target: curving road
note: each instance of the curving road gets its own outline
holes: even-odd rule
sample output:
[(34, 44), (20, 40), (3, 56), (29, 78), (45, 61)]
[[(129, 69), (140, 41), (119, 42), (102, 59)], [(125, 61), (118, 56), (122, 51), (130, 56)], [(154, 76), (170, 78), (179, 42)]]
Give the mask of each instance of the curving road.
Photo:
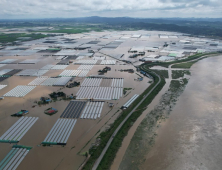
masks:
[(109, 140), (106, 145), (101, 154), (95, 163), (92, 169), (92, 170), (96, 170), (98, 167), (102, 159), (110, 145), (113, 140), (113, 139), (123, 125), (127, 120), (139, 106), (147, 97), (159, 84), (161, 80), (160, 76), (154, 72), (153, 72), (158, 78), (159, 79), (157, 84), (146, 94), (143, 98), (134, 108), (121, 123), (114, 132)]

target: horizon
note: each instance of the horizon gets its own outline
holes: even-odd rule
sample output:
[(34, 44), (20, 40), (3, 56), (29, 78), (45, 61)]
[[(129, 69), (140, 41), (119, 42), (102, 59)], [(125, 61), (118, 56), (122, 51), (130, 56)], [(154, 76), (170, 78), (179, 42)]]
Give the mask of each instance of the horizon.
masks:
[(52, 18), (72, 18), (93, 16), (108, 17), (121, 17), (125, 16), (137, 18), (171, 18), (177, 16), (177, 17), (186, 18), (194, 17), (197, 18), (217, 18), (222, 16), (222, 2), (218, 0), (212, 0), (208, 1), (204, 0), (185, 1), (169, 0), (162, 0), (146, 1), (142, 0), (138, 1), (132, 0), (128, 2), (120, 2), (116, 0), (111, 1), (109, 0), (102, 1), (98, 0), (89, 0), (82, 2), (70, 0), (65, 0), (63, 1), (57, 0), (52, 3), (48, 0), (37, 0), (31, 2), (27, 0), (16, 0), (15, 2), (3, 0), (4, 1), (0, 1), (0, 19), (19, 19)]
[(86, 16), (82, 17), (56, 17), (52, 18), (48, 17), (44, 18), (6, 18), (4, 19), (0, 18), (0, 20), (42, 20), (47, 19), (45, 20), (50, 19), (73, 19), (90, 18), (114, 18), (112, 19), (119, 18), (123, 18), (140, 19), (156, 19), (154, 20), (159, 19), (222, 19), (222, 17), (213, 17), (215, 18), (207, 17), (133, 17), (127, 16), (115, 17), (109, 16), (111, 17), (94, 16)]

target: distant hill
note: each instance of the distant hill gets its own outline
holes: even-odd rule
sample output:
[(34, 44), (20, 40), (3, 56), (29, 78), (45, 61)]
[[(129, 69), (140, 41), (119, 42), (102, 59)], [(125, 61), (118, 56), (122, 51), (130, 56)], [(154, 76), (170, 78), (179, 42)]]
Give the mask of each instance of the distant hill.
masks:
[(136, 29), (155, 30), (168, 31), (172, 31), (186, 33), (196, 35), (200, 35), (214, 37), (222, 37), (222, 18), (141, 18), (119, 17), (106, 17), (90, 16), (92, 17), (72, 18), (52, 18), (40, 19), (6, 20), (0, 20), (0, 27), (3, 26), (32, 26), (32, 27), (39, 26), (50, 26), (50, 24), (54, 25), (75, 24), (79, 23), (86, 24), (101, 24), (100, 29), (112, 29), (121, 30)]

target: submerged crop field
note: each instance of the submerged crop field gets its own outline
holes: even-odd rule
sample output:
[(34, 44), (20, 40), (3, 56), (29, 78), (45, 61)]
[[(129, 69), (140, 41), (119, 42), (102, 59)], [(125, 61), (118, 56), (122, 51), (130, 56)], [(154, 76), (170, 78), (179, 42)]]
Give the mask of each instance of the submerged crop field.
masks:
[[(130, 157), (125, 156), (120, 168), (135, 168), (143, 158), (144, 153), (154, 144), (157, 127), (168, 118), (179, 96), (188, 82), (189, 70), (174, 70), (174, 67), (183, 67), (182, 64), (194, 62), (210, 55), (215, 54), (222, 49), (222, 42), (218, 41), (216, 46), (209, 45), (216, 42), (212, 39), (193, 37), (182, 33), (159, 31), (147, 31), (143, 30), (129, 31), (114, 31), (110, 29), (102, 31), (109, 26), (101, 24), (92, 24), (88, 26), (83, 24), (70, 25), (66, 24), (56, 25), (43, 25), (39, 27), (5, 27), (0, 30), (0, 98), (0, 152), (1, 168), (34, 169), (91, 169), (96, 167), (100, 169), (111, 169), (119, 150), (122, 146), (122, 142), (128, 135), (133, 125), (145, 114), (146, 110), (159, 94), (170, 84), (169, 90), (164, 92), (159, 103), (152, 112), (149, 112), (138, 129), (133, 138), (127, 153)], [(106, 147), (108, 142), (110, 144), (105, 153), (101, 154)], [(17, 144), (12, 148), (11, 143)], [(126, 166), (127, 161), (132, 162)], [(143, 150), (138, 146), (143, 146)]]

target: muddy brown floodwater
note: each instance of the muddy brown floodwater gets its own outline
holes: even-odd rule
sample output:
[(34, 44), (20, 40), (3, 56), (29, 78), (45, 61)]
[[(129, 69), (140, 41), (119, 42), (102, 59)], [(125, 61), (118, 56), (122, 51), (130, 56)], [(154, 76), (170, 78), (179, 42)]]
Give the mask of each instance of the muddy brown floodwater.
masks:
[[(155, 139), (155, 143), (152, 148), (148, 151), (146, 155), (138, 155), (141, 159), (141, 163), (138, 169), (145, 170), (218, 170), (222, 170), (222, 164), (221, 160), (222, 156), (222, 98), (222, 56), (215, 57), (211, 57), (200, 61), (193, 65), (191, 69), (191, 77), (188, 84), (183, 93), (179, 98), (168, 119), (160, 125), (157, 131), (157, 136)], [(121, 165), (119, 169), (125, 169)]]
[[(104, 105), (100, 119), (95, 120), (87, 119), (79, 119), (74, 128), (69, 138), (66, 146), (53, 146), (45, 147), (40, 145), (62, 113), (70, 102), (62, 100), (50, 103), (46, 105), (31, 107), (35, 105), (34, 101), (39, 101), (39, 98), (43, 96), (47, 97), (51, 93), (57, 91), (62, 91), (68, 95), (73, 93), (75, 95), (80, 87), (70, 88), (64, 88), (53, 86), (38, 86), (25, 96), (20, 98), (12, 97), (5, 97), (5, 99), (0, 101), (0, 136), (15, 123), (19, 119), (16, 117), (11, 117), (10, 115), (17, 112), (21, 109), (25, 109), (29, 110), (29, 114), (27, 116), (39, 117), (39, 119), (20, 141), (18, 144), (33, 147), (28, 155), (21, 163), (18, 168), (20, 170), (37, 170), (44, 169), (51, 170), (55, 169), (59, 170), (70, 169), (77, 169), (84, 162), (85, 158), (80, 153), (88, 151), (94, 141), (95, 143), (96, 137), (99, 135), (98, 130), (103, 131), (120, 115), (120, 107), (124, 104), (135, 94), (141, 94), (150, 84), (148, 78), (144, 77), (143, 82), (133, 80), (139, 77), (136, 73), (133, 74), (117, 71), (123, 69), (135, 68), (131, 65), (111, 65), (112, 70), (105, 74), (107, 77), (117, 77), (124, 78), (124, 88), (133, 88), (127, 91), (127, 94), (122, 97), (121, 100), (112, 100), (115, 106), (112, 110), (109, 107), (107, 101)], [(14, 75), (0, 83), (8, 86), (0, 90), (0, 97), (18, 85), (26, 85), (36, 78), (31, 76), (18, 76)], [(47, 63), (41, 62), (31, 65), (9, 64), (4, 68), (28, 69), (33, 68), (38, 69), (49, 63), (55, 62), (52, 57), (48, 57), (45, 62)], [(1, 143), (0, 150), (0, 160), (2, 160), (12, 148), (13, 144)], [(44, 110), (50, 107), (58, 108), (58, 113), (51, 116), (44, 114)], [(105, 67), (104, 65), (95, 65), (88, 75), (96, 75), (99, 70)], [(50, 70), (43, 76), (57, 76), (64, 70)], [(76, 69), (80, 66), (71, 64), (66, 69)], [(83, 82), (84, 78), (76, 76), (75, 81)]]

